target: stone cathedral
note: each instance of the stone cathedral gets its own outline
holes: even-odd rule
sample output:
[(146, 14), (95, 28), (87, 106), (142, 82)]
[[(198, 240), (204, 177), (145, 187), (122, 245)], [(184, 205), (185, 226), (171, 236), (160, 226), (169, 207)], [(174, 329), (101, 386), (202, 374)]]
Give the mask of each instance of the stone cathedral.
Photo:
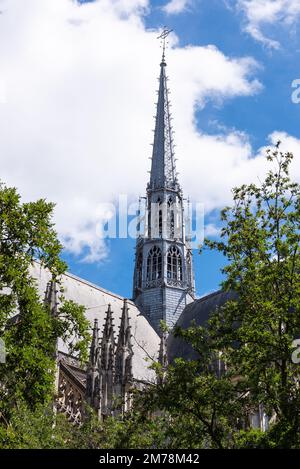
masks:
[[(141, 388), (156, 380), (155, 372), (149, 367), (152, 359), (165, 364), (177, 356), (185, 358), (191, 357), (193, 353), (186, 344), (161, 332), (160, 325), (162, 320), (171, 328), (176, 324), (186, 328), (193, 320), (199, 325), (204, 323), (215, 308), (222, 305), (231, 297), (231, 293), (217, 292), (199, 299), (195, 297), (192, 251), (189, 244), (189, 239), (185, 232), (183, 194), (177, 176), (175, 165), (173, 135), (171, 123), (169, 96), (167, 83), (165, 53), (163, 52), (160, 68), (159, 85), (150, 179), (146, 189), (146, 205), (144, 229), (137, 238), (133, 279), (133, 299), (127, 299), (71, 274), (65, 274), (61, 280), (65, 299), (72, 300), (85, 307), (86, 315), (91, 324), (92, 336), (89, 361), (85, 368), (81, 367), (77, 359), (67, 353), (67, 344), (58, 343), (57, 368), (57, 409), (67, 415), (70, 421), (80, 424), (83, 417), (83, 403), (86, 402), (95, 409), (100, 419), (128, 410), (131, 405), (131, 390), (135, 387)], [(60, 302), (56, 285), (51, 282), (50, 273), (36, 264), (32, 268), (32, 275), (36, 278), (41, 297), (48, 302), (54, 312)], [(263, 416), (258, 416), (258, 425), (263, 426)]]

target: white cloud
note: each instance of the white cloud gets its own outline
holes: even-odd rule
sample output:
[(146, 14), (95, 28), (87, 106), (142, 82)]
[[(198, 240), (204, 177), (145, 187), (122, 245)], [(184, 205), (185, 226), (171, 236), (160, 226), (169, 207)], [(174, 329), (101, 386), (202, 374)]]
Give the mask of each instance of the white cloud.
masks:
[(212, 223), (207, 223), (209, 224), (205, 224), (205, 237), (219, 237), (220, 233), (220, 229), (217, 225)]
[(237, 8), (243, 12), (246, 18), (246, 23), (245, 30), (255, 39), (268, 47), (276, 49), (280, 48), (280, 42), (269, 37), (264, 32), (264, 28), (267, 26), (273, 25), (275, 31), (275, 27), (281, 24), (284, 24), (290, 27), (298, 21), (300, 16), (300, 0), (236, 0)]
[[(0, 79), (5, 85), (5, 102), (0, 104), (0, 150), (1, 180), (18, 188), (26, 200), (44, 196), (57, 203), (56, 220), (58, 231), (70, 251), (90, 262), (103, 258), (107, 252), (106, 245), (99, 239), (97, 225), (106, 217), (107, 208), (102, 204), (112, 202), (121, 193), (134, 197), (145, 192), (151, 149), (155, 93), (160, 55), (156, 31), (147, 31), (142, 20), (148, 6), (147, 0), (103, 0), (82, 5), (70, 0), (2, 0), (0, 20)], [(259, 155), (255, 159), (246, 136), (237, 132), (230, 131), (214, 136), (200, 133), (196, 128), (195, 111), (204, 106), (208, 99), (218, 103), (239, 96), (248, 96), (259, 92), (261, 86), (255, 78), (258, 64), (251, 58), (231, 59), (213, 46), (180, 48), (176, 47), (176, 36), (170, 35), (171, 48), (168, 52), (168, 69), (174, 109), (178, 162), (180, 177), (186, 194), (205, 204), (208, 210), (223, 206), (230, 198), (230, 188), (264, 168), (263, 158)], [(299, 141), (289, 140), (298, 149)]]
[(178, 14), (186, 10), (187, 7), (191, 4), (191, 0), (170, 0), (163, 8), (164, 11), (168, 14)]
[(257, 153), (254, 152), (246, 137), (241, 134), (232, 132), (226, 135), (214, 136), (195, 133), (187, 143), (184, 135), (185, 147), (185, 155), (192, 151), (189, 163), (193, 168), (192, 172), (183, 167), (185, 185), (193, 196), (200, 202), (204, 202), (206, 214), (216, 208), (221, 208), (232, 203), (232, 197), (231, 188), (253, 182), (259, 184), (259, 181), (263, 180), (269, 168), (265, 155), (266, 149), (272, 147), (280, 140), (282, 143), (281, 150), (294, 152), (294, 159), (291, 169), (291, 175), (300, 183), (300, 139), (290, 136), (282, 131), (275, 131), (267, 137), (267, 146), (261, 148)]

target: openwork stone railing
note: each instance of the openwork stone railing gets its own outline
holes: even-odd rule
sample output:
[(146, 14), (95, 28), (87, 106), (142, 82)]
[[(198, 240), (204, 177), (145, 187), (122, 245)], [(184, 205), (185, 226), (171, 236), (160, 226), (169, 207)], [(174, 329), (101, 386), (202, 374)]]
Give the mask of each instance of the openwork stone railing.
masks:
[(162, 279), (156, 279), (154, 280), (147, 280), (145, 283), (145, 288), (153, 288), (162, 286)]
[(180, 280), (168, 279), (167, 282), (168, 285), (171, 286), (183, 288), (185, 287), (185, 282)]

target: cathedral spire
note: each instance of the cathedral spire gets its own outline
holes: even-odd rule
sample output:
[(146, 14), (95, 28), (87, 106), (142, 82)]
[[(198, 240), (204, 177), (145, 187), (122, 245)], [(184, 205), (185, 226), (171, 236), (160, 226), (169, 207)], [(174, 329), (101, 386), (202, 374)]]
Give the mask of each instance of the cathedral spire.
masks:
[[(185, 231), (185, 215), (183, 194), (176, 175), (173, 138), (172, 131), (166, 72), (165, 47), (167, 37), (170, 31), (165, 28), (160, 37), (163, 41), (163, 53), (160, 68), (159, 88), (153, 149), (150, 181), (147, 187), (144, 233), (137, 238), (133, 291), (133, 298), (137, 306), (148, 319), (157, 332), (161, 335), (162, 333), (160, 326), (161, 320), (165, 321), (170, 329), (174, 326), (187, 304), (194, 300), (194, 289), (192, 257)], [(163, 361), (165, 360), (164, 343), (161, 352)]]
[(155, 190), (164, 188), (169, 189), (176, 189), (177, 183), (174, 154), (173, 133), (171, 123), (171, 119), (169, 97), (169, 92), (167, 84), (165, 52), (165, 40), (170, 31), (165, 29), (160, 37), (163, 39), (163, 53), (160, 65), (160, 72), (159, 83), (158, 98), (155, 122), (154, 140), (153, 147), (151, 173), (149, 189)]

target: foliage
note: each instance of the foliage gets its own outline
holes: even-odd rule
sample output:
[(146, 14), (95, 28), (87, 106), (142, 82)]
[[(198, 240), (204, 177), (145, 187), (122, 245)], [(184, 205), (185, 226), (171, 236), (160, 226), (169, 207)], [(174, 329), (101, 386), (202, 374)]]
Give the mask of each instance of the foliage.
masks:
[[(272, 167), (265, 180), (259, 185), (249, 184), (233, 190), (233, 206), (223, 209), (221, 216), (224, 225), (220, 241), (206, 241), (204, 246), (222, 252), (229, 261), (223, 272), (226, 277), (222, 286), (224, 290), (235, 292), (233, 299), (214, 311), (205, 326), (191, 325), (186, 331), (176, 327), (174, 335), (190, 343), (198, 357), (188, 361), (178, 358), (169, 366), (162, 382), (142, 392), (135, 406), (135, 411), (146, 419), (156, 411), (169, 416), (169, 427), (163, 429), (166, 437), (161, 439), (167, 447), (216, 448), (299, 448), (299, 414), (300, 402), (299, 371), (297, 364), (292, 363), (293, 340), (300, 335), (300, 259), (299, 255), (300, 229), (300, 186), (290, 180), (289, 169), (293, 155), (281, 153), (278, 144), (274, 151), (267, 151), (267, 158)], [(269, 427), (263, 431), (252, 426), (253, 418), (259, 409), (269, 417)], [(159, 373), (160, 367), (156, 363), (155, 368)]]
[(154, 416), (150, 418), (143, 412), (139, 412), (136, 408), (128, 412), (125, 416), (119, 415), (112, 417), (108, 417), (101, 423), (92, 409), (87, 410), (88, 415), (82, 426), (72, 429), (72, 438), (69, 443), (69, 448), (74, 448), (95, 449), (99, 448), (104, 449), (128, 449), (151, 448), (164, 448), (165, 432), (168, 424), (166, 416)]
[(56, 344), (59, 337), (65, 340), (74, 339), (79, 343), (75, 346), (85, 360), (87, 352), (86, 348), (88, 340), (88, 323), (84, 316), (84, 308), (72, 302), (67, 302), (61, 297), (61, 303), (54, 315), (49, 306), (41, 301), (35, 280), (29, 272), (34, 262), (39, 262), (42, 268), (48, 269), (55, 284), (60, 289), (60, 278), (67, 266), (60, 258), (62, 247), (53, 226), (52, 218), (54, 205), (43, 200), (23, 204), (17, 190), (0, 183), (0, 334), (5, 343), (7, 355), (6, 364), (0, 364), (0, 412), (3, 422), (8, 422), (19, 402), (25, 403), (29, 409), (33, 410), (49, 401), (53, 396)]
[(0, 427), (0, 448), (5, 449), (50, 449), (66, 447), (69, 443), (73, 428), (71, 424), (67, 420), (64, 415), (58, 414), (54, 419), (53, 408), (51, 402), (47, 405), (37, 405), (34, 410), (29, 409), (25, 402), (19, 401), (12, 411), (10, 417), (10, 422), (6, 425), (2, 424)]
[(104, 449), (119, 448), (126, 449), (163, 447), (160, 442), (165, 436), (167, 421), (165, 417), (158, 417), (151, 419), (146, 419), (136, 412), (130, 412), (124, 418), (120, 416), (108, 417), (104, 422), (100, 422), (92, 409), (86, 408), (86, 418), (82, 426), (73, 425), (63, 414), (54, 415), (51, 403), (45, 406), (38, 405), (34, 410), (29, 410), (25, 403), (19, 402), (15, 409), (13, 410), (9, 424), (0, 426), (0, 448), (5, 449), (34, 449), (38, 448), (45, 449), (61, 448), (70, 449)]
[(206, 242), (210, 247), (215, 248), (224, 253), (230, 262), (224, 270), (226, 277), (223, 287), (228, 290), (234, 290), (238, 295), (238, 300), (227, 303), (211, 320), (209, 326), (209, 335), (214, 348), (223, 352), (223, 358), (235, 375), (243, 377), (241, 381), (244, 394), (247, 394), (250, 405), (254, 408), (262, 405), (265, 411), (274, 421), (272, 432), (278, 429), (277, 442), (282, 447), (293, 445), (300, 426), (299, 415), (300, 393), (298, 382), (299, 371), (297, 365), (292, 363), (292, 342), (300, 333), (300, 258), (299, 254), (300, 230), (300, 186), (289, 179), (289, 169), (293, 156), (289, 153), (285, 154), (279, 152), (279, 143), (274, 152), (268, 151), (267, 160), (276, 167), (268, 173), (267, 178), (259, 187), (253, 184), (233, 190), (234, 207), (225, 209), (222, 213), (222, 218), (225, 223), (221, 242)]
[[(28, 433), (16, 416), (12, 417), (8, 443), (1, 429), (0, 436), (5, 445), (50, 447), (54, 445), (72, 448), (250, 448), (299, 448), (299, 420), (300, 394), (298, 365), (291, 362), (293, 340), (300, 335), (300, 259), (299, 255), (300, 227), (300, 186), (290, 180), (289, 173), (292, 155), (282, 153), (278, 144), (274, 151), (268, 151), (267, 158), (272, 168), (261, 185), (249, 184), (233, 190), (233, 206), (223, 209), (221, 216), (224, 225), (219, 242), (206, 240), (205, 246), (222, 252), (228, 260), (228, 265), (224, 268), (225, 280), (222, 286), (224, 290), (234, 292), (233, 299), (214, 311), (205, 325), (198, 327), (195, 323), (185, 330), (177, 327), (172, 334), (191, 345), (196, 355), (189, 360), (177, 358), (166, 369), (156, 362), (152, 365), (159, 377), (157, 385), (149, 384), (145, 390), (135, 390), (133, 409), (124, 416), (109, 417), (101, 424), (93, 412), (87, 409), (87, 418), (80, 428), (74, 427), (59, 417), (50, 437), (47, 429), (42, 443), (34, 429)], [(38, 388), (33, 388), (33, 395), (27, 402), (42, 402), (43, 390), (48, 387), (46, 376), (31, 363), (39, 357), (33, 354), (41, 351), (40, 337), (32, 326), (33, 320), (19, 290), (15, 288), (19, 304), (25, 312), (24, 333), (19, 339), (24, 342), (26, 357), (22, 357), (21, 363), (30, 363), (34, 373), (41, 374), (41, 397)], [(269, 418), (269, 427), (264, 430), (251, 426), (252, 418), (260, 408)], [(39, 319), (37, 329), (42, 330), (44, 337), (50, 337), (53, 329), (46, 329), (40, 305), (32, 315)], [(39, 345), (26, 351), (27, 339)], [(73, 329), (58, 329), (60, 335), (69, 334)], [(51, 356), (52, 348), (46, 347), (43, 357)], [(37, 416), (37, 421), (45, 416), (44, 411)], [(34, 428), (34, 412), (38, 411), (36, 407), (31, 415)], [(27, 291), (25, 298), (30, 302), (30, 296)], [(30, 325), (26, 331), (27, 317)], [(7, 305), (4, 299), (3, 312)], [(17, 346), (14, 341), (11, 350)], [(16, 271), (10, 279), (15, 279)]]

